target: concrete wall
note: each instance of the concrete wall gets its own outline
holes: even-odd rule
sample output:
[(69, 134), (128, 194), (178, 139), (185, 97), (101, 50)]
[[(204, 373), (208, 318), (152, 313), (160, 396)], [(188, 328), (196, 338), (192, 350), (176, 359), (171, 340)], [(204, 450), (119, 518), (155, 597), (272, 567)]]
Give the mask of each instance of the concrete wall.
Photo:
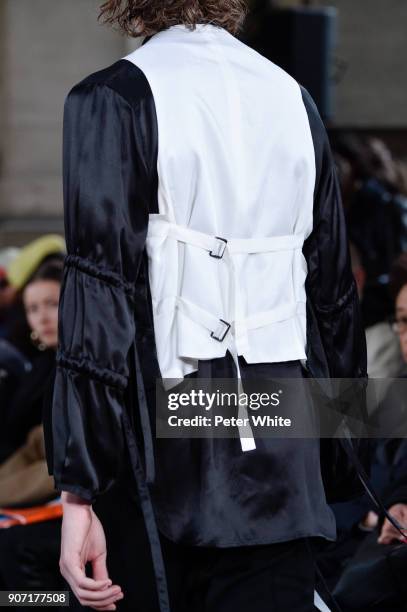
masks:
[[(70, 0), (66, 2), (51, 0), (0, 0), (0, 245), (14, 240), (18, 233), (30, 231), (30, 223), (17, 220), (41, 216), (39, 228), (57, 229), (61, 227), (62, 202), (61, 161), (62, 114), (64, 99), (71, 86), (88, 74), (113, 62), (135, 47), (140, 41), (130, 41), (97, 22), (99, 0)], [(372, 127), (407, 127), (407, 2), (400, 0), (315, 0), (314, 4), (338, 6), (339, 12), (339, 43), (336, 55), (347, 64), (347, 71), (336, 89), (336, 123), (341, 126)], [(279, 0), (284, 5), (299, 4), (294, 0)], [(1, 222), (1, 218), (11, 219), (12, 227)]]
[(339, 14), (337, 56), (348, 65), (343, 78), (336, 88), (336, 123), (340, 125), (360, 127), (407, 127), (407, 2), (402, 0), (325, 0), (314, 4), (337, 6)]
[[(92, 0), (71, 0), (67, 2), (57, 2), (53, 0), (0, 0), (0, 43), (1, 47), (0, 62), (0, 137), (0, 217), (28, 217), (40, 215), (44, 218), (62, 215), (61, 155), (62, 118), (64, 98), (73, 85), (88, 74), (115, 61), (128, 52), (128, 40), (105, 26), (98, 24), (97, 18), (99, 2)], [(3, 243), (5, 231), (10, 229), (3, 225)]]
[[(335, 122), (339, 126), (366, 128), (407, 128), (407, 2), (403, 0), (310, 0), (310, 6), (335, 6), (338, 10), (338, 41), (336, 55), (346, 69), (340, 82), (335, 86), (336, 108)], [(247, 0), (251, 2), (268, 2), (273, 6), (288, 7), (304, 5), (302, 0)]]

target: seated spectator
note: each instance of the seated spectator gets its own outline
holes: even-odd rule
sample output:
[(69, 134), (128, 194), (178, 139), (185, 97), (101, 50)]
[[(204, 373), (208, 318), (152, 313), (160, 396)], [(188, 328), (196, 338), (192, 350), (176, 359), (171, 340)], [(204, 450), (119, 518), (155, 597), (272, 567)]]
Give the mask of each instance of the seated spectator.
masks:
[(4, 507), (34, 505), (44, 503), (60, 495), (54, 488), (53, 478), (49, 476), (46, 461), (43, 426), (39, 424), (29, 432), (25, 444), (12, 454), (0, 467), (0, 507)]
[(364, 139), (351, 134), (343, 134), (333, 139), (333, 145), (338, 163), (349, 237), (352, 243), (358, 248), (366, 277), (362, 303), (362, 312), (366, 326), (372, 326), (385, 320), (391, 314), (393, 305), (388, 292), (390, 266), (395, 258), (407, 249), (407, 227), (405, 211), (407, 206), (407, 200), (404, 194), (405, 182), (401, 179), (400, 166), (394, 158), (385, 143), (376, 139)]
[(55, 360), (58, 336), (58, 309), (64, 258), (63, 251), (55, 252), (55, 245), (50, 254), (47, 250), (31, 251), (31, 255), (36, 260), (34, 269), (30, 258), (18, 269), (14, 268), (10, 276), (18, 291), (25, 313), (30, 339), (36, 355), (32, 362), (32, 369), (21, 377), (19, 388), (12, 399), (6, 398), (1, 407), (2, 427), (0, 434), (0, 507), (23, 511), (36, 505), (40, 511), (43, 504), (44, 511), (41, 518), (30, 524), (7, 526), (0, 529), (0, 589), (9, 590), (69, 590), (60, 573), (59, 566), (61, 519), (48, 517), (56, 515), (52, 512), (47, 514), (45, 504), (54, 499), (58, 501), (59, 494), (54, 488), (53, 478), (49, 476), (45, 455), (45, 446), (43, 426), (43, 406), (50, 393), (55, 372)]
[[(396, 261), (393, 265), (391, 273), (391, 281), (390, 285), (392, 294), (395, 299), (395, 314), (393, 324), (394, 331), (398, 334), (401, 350), (405, 361), (407, 362), (407, 253), (403, 253)], [(407, 467), (396, 483), (389, 483), (387, 489), (385, 496), (385, 501), (390, 513), (403, 525), (407, 527)], [(378, 541), (383, 544), (388, 544), (396, 540), (403, 540), (402, 536), (389, 521), (385, 519), (381, 528), (380, 535)], [(407, 447), (407, 440), (400, 441), (403, 447)]]
[[(373, 610), (378, 612), (405, 611), (407, 603), (407, 591), (404, 587), (404, 576), (407, 565), (407, 554), (406, 539), (394, 525), (379, 511), (367, 494), (359, 500), (335, 508), (339, 530), (339, 539), (324, 556), (321, 561), (339, 604), (347, 610)], [(374, 454), (372, 462), (371, 481), (388, 511), (407, 532), (407, 438), (403, 437), (392, 437), (405, 430), (406, 397), (405, 390), (406, 374), (402, 374), (398, 379), (391, 381), (383, 400), (375, 406), (375, 422), (383, 425), (384, 437), (373, 441)], [(397, 336), (403, 361), (407, 364), (407, 253), (403, 253), (392, 265), (390, 275), (390, 293), (395, 305), (395, 314), (393, 320), (393, 329)], [(368, 588), (358, 589), (360, 584), (365, 584)]]
[[(368, 366), (367, 367), (369, 378), (393, 378), (401, 375), (407, 372), (407, 366), (402, 356), (399, 343), (387, 319), (369, 326), (365, 329), (366, 335)], [(362, 301), (366, 280), (366, 271), (362, 263), (359, 249), (351, 242), (350, 248), (352, 271), (356, 281), (359, 297)]]
[[(0, 337), (0, 396), (4, 401), (10, 401), (19, 386), (22, 377), (31, 370), (31, 363), (23, 354), (6, 339)], [(2, 422), (2, 413), (0, 413), (0, 427), (4, 426)]]
[(42, 262), (51, 255), (62, 257), (66, 251), (65, 239), (61, 236), (52, 234), (47, 234), (31, 242), (17, 251), (13, 250), (14, 256), (5, 258), (0, 256), (0, 261), (4, 261), (3, 268), (7, 272), (3, 282), (3, 289), (0, 289), (0, 335), (10, 342), (29, 360), (33, 359), (37, 354), (37, 348), (30, 339), (30, 330), (27, 320), (22, 295), (25, 286)]
[(30, 431), (42, 422), (44, 395), (52, 382), (55, 371), (55, 358), (58, 339), (58, 310), (60, 289), (63, 271), (63, 265), (64, 255), (55, 253), (45, 257), (37, 268), (32, 273), (21, 290), (21, 297), (30, 331), (30, 339), (36, 349), (36, 355), (32, 362), (32, 368), (20, 381), (19, 389), (12, 398), (4, 398), (0, 418), (2, 425), (2, 429), (0, 433), (0, 464), (24, 444)]

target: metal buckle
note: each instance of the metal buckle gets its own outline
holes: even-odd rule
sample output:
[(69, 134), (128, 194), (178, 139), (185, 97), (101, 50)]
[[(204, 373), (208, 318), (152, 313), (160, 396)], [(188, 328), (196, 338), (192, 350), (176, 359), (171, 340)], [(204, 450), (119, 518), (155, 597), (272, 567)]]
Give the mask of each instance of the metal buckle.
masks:
[(222, 241), (223, 243), (222, 245), (220, 242), (218, 246), (220, 247), (216, 255), (212, 250), (209, 253), (210, 256), (215, 258), (220, 259), (222, 258), (226, 247), (227, 241), (227, 239), (217, 236), (215, 236), (216, 239)]
[(231, 324), (227, 322), (222, 319), (218, 320), (226, 326), (224, 331), (222, 335), (215, 335), (217, 334), (215, 333), (219, 331), (219, 327), (217, 330), (211, 332), (211, 337), (220, 342), (222, 342), (226, 336), (229, 331)]

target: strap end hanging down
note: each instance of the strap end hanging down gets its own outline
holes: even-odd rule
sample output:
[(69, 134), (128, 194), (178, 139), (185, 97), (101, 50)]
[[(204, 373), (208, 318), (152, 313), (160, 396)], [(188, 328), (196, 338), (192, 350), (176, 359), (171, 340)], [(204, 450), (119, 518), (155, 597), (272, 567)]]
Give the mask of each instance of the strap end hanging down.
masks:
[(126, 411), (123, 411), (123, 423), (129, 454), (132, 471), (136, 482), (140, 503), (150, 547), (156, 586), (159, 612), (171, 612), (166, 572), (162, 551), (159, 533), (149, 489), (146, 480), (146, 476), (141, 461), (138, 448), (137, 443), (131, 423)]
[[(244, 426), (238, 426), (242, 451), (245, 452), (251, 451), (256, 449), (256, 445), (253, 433), (250, 425)], [(242, 385), (240, 369), (238, 359), (237, 351), (233, 350), (233, 357), (237, 368), (238, 380), (238, 396), (240, 399), (240, 394), (244, 392), (243, 386)], [(246, 405), (242, 405), (239, 400), (238, 418), (243, 420), (248, 418), (248, 414)]]
[(244, 452), (250, 451), (256, 449), (256, 442), (255, 444), (254, 438), (240, 437), (242, 450)]
[(146, 476), (147, 485), (153, 483), (155, 479), (155, 467), (154, 450), (148, 405), (139, 356), (136, 344), (134, 340), (133, 348), (136, 372), (136, 379), (137, 401), (143, 438)]

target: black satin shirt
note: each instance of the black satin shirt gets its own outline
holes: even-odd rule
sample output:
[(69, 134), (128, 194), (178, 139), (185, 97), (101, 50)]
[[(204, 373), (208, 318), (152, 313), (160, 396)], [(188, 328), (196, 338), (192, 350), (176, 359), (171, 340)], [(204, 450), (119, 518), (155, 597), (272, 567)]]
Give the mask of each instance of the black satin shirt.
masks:
[[(131, 435), (129, 423), (135, 431), (134, 441), (130, 443), (139, 480), (151, 460), (155, 459), (155, 481), (139, 490), (141, 503), (155, 514), (159, 528), (171, 539), (190, 544), (220, 546), (267, 543), (314, 535), (334, 539), (335, 524), (324, 494), (320, 472), (318, 440), (261, 440), (255, 453), (242, 453), (239, 440), (151, 440), (142, 435), (149, 429), (140, 407), (148, 406), (150, 421), (154, 416), (153, 391), (159, 371), (156, 358), (145, 246), (149, 213), (157, 212), (157, 165), (158, 135), (154, 99), (145, 74), (127, 60), (121, 60), (106, 69), (91, 75), (73, 88), (66, 99), (64, 118), (64, 206), (67, 249), (59, 311), (59, 341), (52, 407), (52, 433), (47, 440), (50, 473), (54, 475), (56, 487), (93, 501), (107, 491), (117, 479)], [(343, 210), (335, 167), (325, 129), (310, 94), (302, 90), (313, 138), (317, 171), (314, 202), (314, 230), (304, 243), (303, 252), (307, 262), (307, 373), (316, 377), (366, 377), (366, 345), (355, 281), (352, 272)], [(243, 374), (254, 377), (273, 376), (279, 369), (301, 377), (301, 365), (298, 361), (281, 364), (242, 364)], [(222, 359), (199, 365), (201, 374), (233, 373), (229, 355)]]

